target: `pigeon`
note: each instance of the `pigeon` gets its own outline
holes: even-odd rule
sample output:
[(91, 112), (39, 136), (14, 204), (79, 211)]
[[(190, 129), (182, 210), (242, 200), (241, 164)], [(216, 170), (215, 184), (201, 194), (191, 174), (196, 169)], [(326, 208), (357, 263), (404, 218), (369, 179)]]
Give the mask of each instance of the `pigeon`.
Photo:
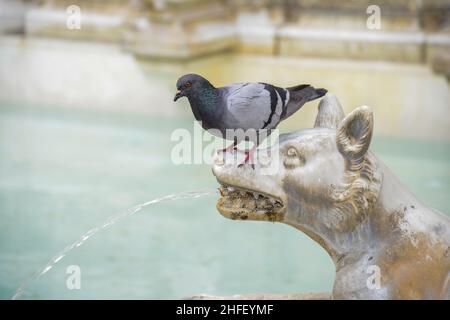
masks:
[[(256, 131), (256, 139), (251, 150), (245, 152), (244, 164), (249, 161), (260, 142), (258, 133), (262, 130), (266, 130), (266, 137), (270, 134), (271, 130), (275, 129), (279, 123), (292, 115), (302, 107), (306, 102), (314, 100), (325, 95), (328, 91), (322, 88), (316, 89), (310, 85), (305, 84), (284, 88), (261, 82), (250, 82), (236, 83), (216, 88), (205, 78), (197, 74), (187, 74), (180, 77), (176, 83), (177, 91), (174, 98), (174, 102), (183, 97), (187, 97), (196, 120), (200, 122), (204, 130), (215, 129), (211, 132), (220, 132), (222, 138), (226, 138), (226, 131), (240, 129), (245, 131), (252, 129)], [(235, 136), (233, 144), (221, 151), (227, 152), (236, 150), (240, 140)]]

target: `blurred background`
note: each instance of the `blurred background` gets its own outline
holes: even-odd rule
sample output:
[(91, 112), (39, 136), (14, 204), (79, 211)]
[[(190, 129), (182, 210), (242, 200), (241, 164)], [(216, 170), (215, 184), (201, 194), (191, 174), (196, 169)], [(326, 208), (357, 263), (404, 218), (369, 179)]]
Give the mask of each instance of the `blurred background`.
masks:
[[(176, 80), (180, 75), (191, 72), (202, 74), (218, 86), (233, 82), (258, 81), (284, 86), (306, 83), (325, 88), (337, 95), (347, 113), (362, 104), (374, 108), (375, 134), (371, 148), (424, 203), (445, 213), (450, 214), (450, 93), (450, 0), (380, 0), (376, 1), (292, 0), (44, 0), (35, 1), (0, 0), (0, 298), (8, 300), (22, 282), (68, 244), (113, 214), (165, 194), (218, 187), (209, 165), (176, 165), (171, 162), (171, 133), (180, 127), (193, 131), (193, 117), (186, 101), (173, 103)], [(283, 224), (229, 221), (221, 217), (215, 209), (216, 196), (154, 205), (100, 233), (72, 252), (44, 276), (30, 284), (22, 299), (81, 298), (177, 299), (201, 292), (222, 295), (268, 292), (277, 293), (331, 291), (334, 274), (332, 261), (321, 247), (301, 233)], [(301, 111), (280, 126), (282, 133), (313, 126), (317, 108), (316, 101), (304, 106)], [(81, 269), (81, 290), (69, 290), (66, 286), (68, 265), (78, 265)]]

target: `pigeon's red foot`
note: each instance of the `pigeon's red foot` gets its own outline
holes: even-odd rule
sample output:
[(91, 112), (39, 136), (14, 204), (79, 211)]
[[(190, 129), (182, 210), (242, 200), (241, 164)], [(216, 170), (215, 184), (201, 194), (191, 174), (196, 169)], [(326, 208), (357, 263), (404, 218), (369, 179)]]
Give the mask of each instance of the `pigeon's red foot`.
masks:
[(257, 148), (257, 146), (255, 146), (253, 147), (249, 151), (245, 151), (245, 155), (244, 162), (238, 165), (238, 167), (242, 167), (246, 164), (251, 164), (251, 165), (253, 169), (255, 168), (254, 164), (254, 160), (253, 157), (255, 152)]
[(234, 143), (223, 149), (219, 150), (219, 151), (223, 153), (227, 153), (232, 151), (236, 151), (237, 149), (237, 144), (235, 141)]

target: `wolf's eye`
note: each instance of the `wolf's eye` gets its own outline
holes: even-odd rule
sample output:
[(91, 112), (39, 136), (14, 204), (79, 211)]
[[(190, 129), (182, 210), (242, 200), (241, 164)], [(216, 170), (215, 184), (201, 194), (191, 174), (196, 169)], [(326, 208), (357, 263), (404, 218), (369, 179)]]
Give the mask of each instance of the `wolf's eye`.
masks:
[(284, 164), (286, 168), (294, 168), (303, 164), (304, 163), (304, 159), (294, 147), (289, 147), (286, 153), (286, 155), (284, 160)]
[(293, 157), (297, 156), (297, 150), (294, 148), (292, 147), (288, 149), (287, 154), (289, 157)]

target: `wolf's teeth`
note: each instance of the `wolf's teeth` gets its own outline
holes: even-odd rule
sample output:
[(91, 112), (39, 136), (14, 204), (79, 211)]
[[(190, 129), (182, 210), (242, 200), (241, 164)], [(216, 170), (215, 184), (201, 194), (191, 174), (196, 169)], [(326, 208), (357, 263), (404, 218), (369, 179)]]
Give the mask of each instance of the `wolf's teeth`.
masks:
[(236, 189), (232, 187), (231, 187), (227, 187), (227, 189), (231, 192), (232, 192)]
[(252, 193), (255, 200), (257, 200), (259, 196), (259, 194), (255, 192)]

